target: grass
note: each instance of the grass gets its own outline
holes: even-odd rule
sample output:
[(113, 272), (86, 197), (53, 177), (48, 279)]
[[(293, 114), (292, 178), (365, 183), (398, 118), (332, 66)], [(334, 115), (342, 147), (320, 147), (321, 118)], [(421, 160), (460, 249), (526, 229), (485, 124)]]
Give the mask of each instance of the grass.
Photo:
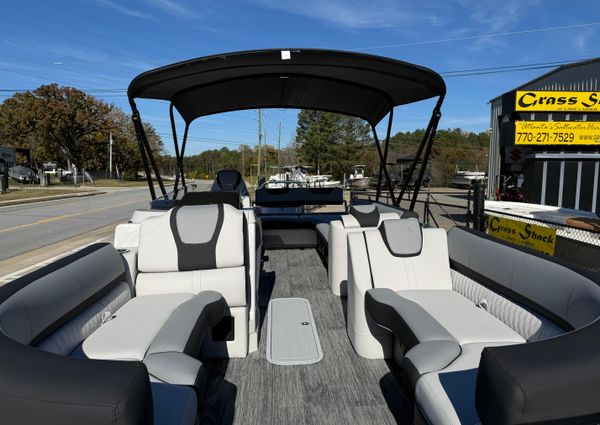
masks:
[(11, 189), (10, 191), (4, 194), (0, 194), (0, 201), (18, 200), (36, 198), (50, 196), (70, 194), (85, 192), (89, 190), (69, 190), (51, 189), (33, 189), (29, 190), (25, 189)]
[(147, 187), (147, 182), (145, 179), (133, 180), (125, 180), (103, 179), (98, 179), (94, 181), (94, 186), (86, 182), (86, 186), (94, 187)]

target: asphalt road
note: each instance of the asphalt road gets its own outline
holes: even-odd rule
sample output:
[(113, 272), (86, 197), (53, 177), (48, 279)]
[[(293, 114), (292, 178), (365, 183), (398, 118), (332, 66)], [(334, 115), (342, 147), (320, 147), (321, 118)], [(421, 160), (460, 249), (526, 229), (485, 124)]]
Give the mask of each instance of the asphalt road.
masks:
[(138, 189), (113, 191), (108, 193), (94, 196), (50, 201), (5, 207), (0, 208), (0, 260), (6, 259), (45, 246), (103, 227), (116, 222), (126, 221), (131, 215), (134, 209), (141, 208), (147, 208), (150, 197), (147, 187)]

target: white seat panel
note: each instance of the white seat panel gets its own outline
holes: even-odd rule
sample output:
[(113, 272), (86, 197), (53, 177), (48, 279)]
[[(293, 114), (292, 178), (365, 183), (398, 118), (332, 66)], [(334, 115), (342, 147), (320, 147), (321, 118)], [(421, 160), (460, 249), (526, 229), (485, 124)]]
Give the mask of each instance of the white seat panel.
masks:
[(173, 311), (182, 303), (192, 298), (195, 295), (188, 293), (152, 295), (133, 298), (113, 314), (112, 318), (102, 325), (85, 340), (82, 345), (82, 351), (88, 358), (99, 359), (128, 360), (143, 360), (150, 345)]
[(505, 324), (484, 310), (478, 307), (471, 301), (455, 291), (449, 290), (406, 290), (396, 292), (402, 297), (417, 303), (439, 323), (443, 326), (460, 345), (474, 343), (499, 342), (516, 343), (525, 342), (524, 338)]
[(178, 272), (152, 273), (142, 273), (138, 275), (135, 288), (137, 296), (158, 295), (162, 294), (179, 293), (197, 294), (202, 291), (209, 290), (213, 290), (221, 293), (229, 307), (246, 306), (246, 283), (245, 268), (243, 267), (236, 267), (219, 269)]

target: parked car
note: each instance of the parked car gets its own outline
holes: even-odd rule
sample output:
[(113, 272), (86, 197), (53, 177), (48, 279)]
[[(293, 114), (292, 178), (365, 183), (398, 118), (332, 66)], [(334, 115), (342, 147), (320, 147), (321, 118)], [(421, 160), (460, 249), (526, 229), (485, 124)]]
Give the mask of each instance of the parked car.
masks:
[(28, 167), (20, 165), (17, 165), (9, 169), (9, 177), (18, 182), (23, 183), (39, 183), (40, 181), (39, 177), (36, 172), (32, 169)]

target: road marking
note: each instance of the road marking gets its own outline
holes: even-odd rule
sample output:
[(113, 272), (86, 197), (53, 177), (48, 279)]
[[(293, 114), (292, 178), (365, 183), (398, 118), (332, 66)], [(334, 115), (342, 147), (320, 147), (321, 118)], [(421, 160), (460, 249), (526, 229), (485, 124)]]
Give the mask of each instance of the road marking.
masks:
[(59, 259), (74, 253), (88, 246), (108, 240), (111, 236), (108, 236), (86, 244), (80, 246), (68, 251), (45, 260), (38, 263), (24, 268), (9, 274), (0, 277), (0, 286), (1, 286), (14, 280), (34, 270), (36, 270), (49, 264)]
[(132, 204), (141, 202), (145, 197), (136, 200), (118, 204), (111, 205), (99, 208), (88, 210), (83, 211), (76, 213), (68, 214), (42, 219), (34, 222), (12, 227), (8, 228), (0, 229), (0, 234), (9, 232), (38, 225), (73, 217), (78, 216), (84, 214), (96, 212), (108, 209)]

